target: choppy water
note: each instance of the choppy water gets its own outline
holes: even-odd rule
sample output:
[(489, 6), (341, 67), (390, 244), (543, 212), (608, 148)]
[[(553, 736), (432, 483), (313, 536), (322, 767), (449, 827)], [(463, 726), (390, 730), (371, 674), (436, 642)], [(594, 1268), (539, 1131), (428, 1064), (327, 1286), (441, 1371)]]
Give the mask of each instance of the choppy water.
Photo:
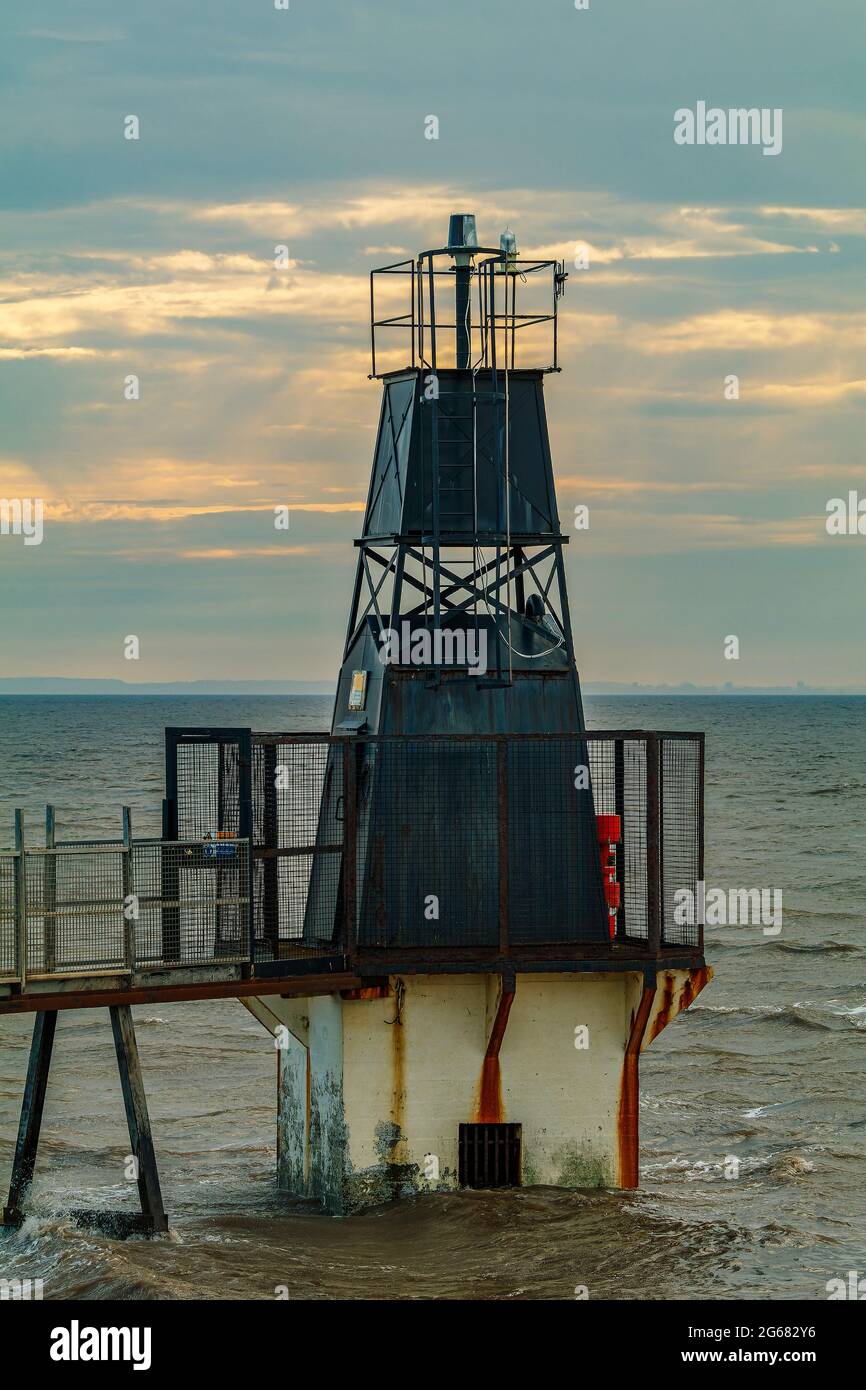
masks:
[[(21, 1232), (0, 1237), (0, 1275), (45, 1279), (45, 1298), (269, 1298), (284, 1284), (293, 1298), (569, 1298), (584, 1284), (593, 1298), (826, 1298), (826, 1280), (866, 1266), (866, 904), (866, 699), (620, 699), (588, 701), (591, 726), (707, 729), (707, 880), (711, 886), (782, 888), (785, 925), (776, 939), (753, 927), (708, 928), (706, 950), (717, 977), (693, 1007), (657, 1039), (641, 1061), (641, 1192), (628, 1195), (539, 1189), (429, 1196), (339, 1221), (275, 1193), (275, 1060), (271, 1040), (238, 1002), (137, 1007), (136, 1019), (171, 1235), (167, 1240), (114, 1242), (70, 1227), (63, 1214), (70, 1206), (135, 1205), (121, 1168), (128, 1146), (107, 1015), (74, 1011), (60, 1016), (31, 1217)], [(35, 837), (48, 799), (70, 835), (118, 833), (120, 803), (130, 804), (137, 833), (159, 833), (163, 725), (190, 723), (321, 729), (328, 722), (328, 699), (30, 698), (0, 697), (0, 816), (24, 806)], [(32, 1022), (0, 1018), (0, 1181), (8, 1179)], [(739, 1178), (724, 1176), (728, 1156), (740, 1160)]]

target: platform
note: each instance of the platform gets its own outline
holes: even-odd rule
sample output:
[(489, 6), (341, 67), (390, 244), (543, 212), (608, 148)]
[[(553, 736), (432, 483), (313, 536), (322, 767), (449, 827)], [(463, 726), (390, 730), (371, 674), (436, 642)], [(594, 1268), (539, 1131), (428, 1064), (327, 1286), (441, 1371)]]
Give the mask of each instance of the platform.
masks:
[[(339, 736), (197, 728), (168, 730), (164, 837), (136, 840), (127, 812), (117, 841), (57, 839), (53, 808), (47, 810), (45, 845), (29, 846), (21, 813), (16, 813), (15, 846), (0, 855), (0, 1013), (203, 998), (340, 992), (396, 973), (618, 970), (660, 963), (692, 969), (703, 965), (702, 925), (677, 923), (674, 894), (703, 878), (703, 736), (618, 730), (573, 736)], [(621, 816), (622, 838), (615, 851), (620, 903), (609, 938), (599, 897), (588, 889), (598, 876), (597, 852), (576, 834), (568, 797), (587, 777), (595, 813)]]

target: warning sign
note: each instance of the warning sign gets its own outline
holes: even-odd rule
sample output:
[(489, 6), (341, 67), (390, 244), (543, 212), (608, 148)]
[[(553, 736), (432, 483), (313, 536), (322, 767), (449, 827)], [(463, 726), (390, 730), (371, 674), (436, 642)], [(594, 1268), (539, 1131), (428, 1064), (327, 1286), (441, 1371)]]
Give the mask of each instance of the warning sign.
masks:
[(223, 859), (235, 857), (237, 847), (234, 842), (235, 838), (234, 832), (226, 831), (210, 831), (203, 836), (204, 844), (204, 858), (219, 858)]

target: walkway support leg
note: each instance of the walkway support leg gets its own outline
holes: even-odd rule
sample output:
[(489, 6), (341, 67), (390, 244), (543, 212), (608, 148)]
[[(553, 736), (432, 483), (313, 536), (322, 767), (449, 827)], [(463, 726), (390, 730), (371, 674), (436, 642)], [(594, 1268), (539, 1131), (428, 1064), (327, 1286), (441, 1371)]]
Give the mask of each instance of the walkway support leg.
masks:
[(32, 1184), (57, 1019), (57, 1011), (37, 1011), (35, 1018), (24, 1094), (7, 1204), (3, 1213), (3, 1225), (19, 1227), (24, 1219), (23, 1208)]
[(128, 1005), (110, 1006), (110, 1014), (122, 1091), (132, 1149), (136, 1162), (138, 1187), (144, 1228), (152, 1232), (168, 1230), (168, 1224), (163, 1204), (148, 1112), (131, 1009)]
[[(117, 1213), (98, 1210), (76, 1210), (69, 1214), (77, 1224), (96, 1228), (111, 1236), (123, 1237), (132, 1234), (152, 1234), (169, 1229), (162, 1198), (130, 1005), (116, 1005), (109, 1009), (123, 1097), (136, 1173), (142, 1213)], [(37, 1012), (35, 1021), (8, 1201), (3, 1211), (3, 1226), (19, 1228), (24, 1219), (24, 1207), (32, 1185), (57, 1019), (57, 1010)]]

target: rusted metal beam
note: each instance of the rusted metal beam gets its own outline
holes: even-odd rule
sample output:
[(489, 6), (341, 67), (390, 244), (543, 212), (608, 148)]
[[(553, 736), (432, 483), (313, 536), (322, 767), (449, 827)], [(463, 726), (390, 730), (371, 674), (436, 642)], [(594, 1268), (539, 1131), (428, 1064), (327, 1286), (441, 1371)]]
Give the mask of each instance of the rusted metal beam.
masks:
[(533, 946), (521, 944), (512, 950), (507, 958), (502, 956), (497, 945), (441, 948), (436, 946), (398, 946), (364, 947), (358, 958), (358, 967), (362, 974), (374, 973), (385, 974), (441, 969), (456, 972), (478, 966), (496, 972), (505, 967), (518, 971), (538, 963), (553, 962), (576, 973), (586, 968), (639, 969), (652, 965), (695, 967), (703, 963), (701, 953), (693, 946), (671, 945), (656, 951), (636, 939), (609, 942), (564, 942)]
[(0, 1000), (0, 1015), (82, 1008), (110, 1007), (114, 1005), (150, 1003), (176, 1003), (215, 998), (239, 998), (261, 995), (279, 994), (285, 997), (323, 995), (363, 987), (366, 982), (358, 973), (344, 971), (335, 973), (284, 975), (174, 986), (134, 987), (105, 991), (47, 994), (20, 994)]

